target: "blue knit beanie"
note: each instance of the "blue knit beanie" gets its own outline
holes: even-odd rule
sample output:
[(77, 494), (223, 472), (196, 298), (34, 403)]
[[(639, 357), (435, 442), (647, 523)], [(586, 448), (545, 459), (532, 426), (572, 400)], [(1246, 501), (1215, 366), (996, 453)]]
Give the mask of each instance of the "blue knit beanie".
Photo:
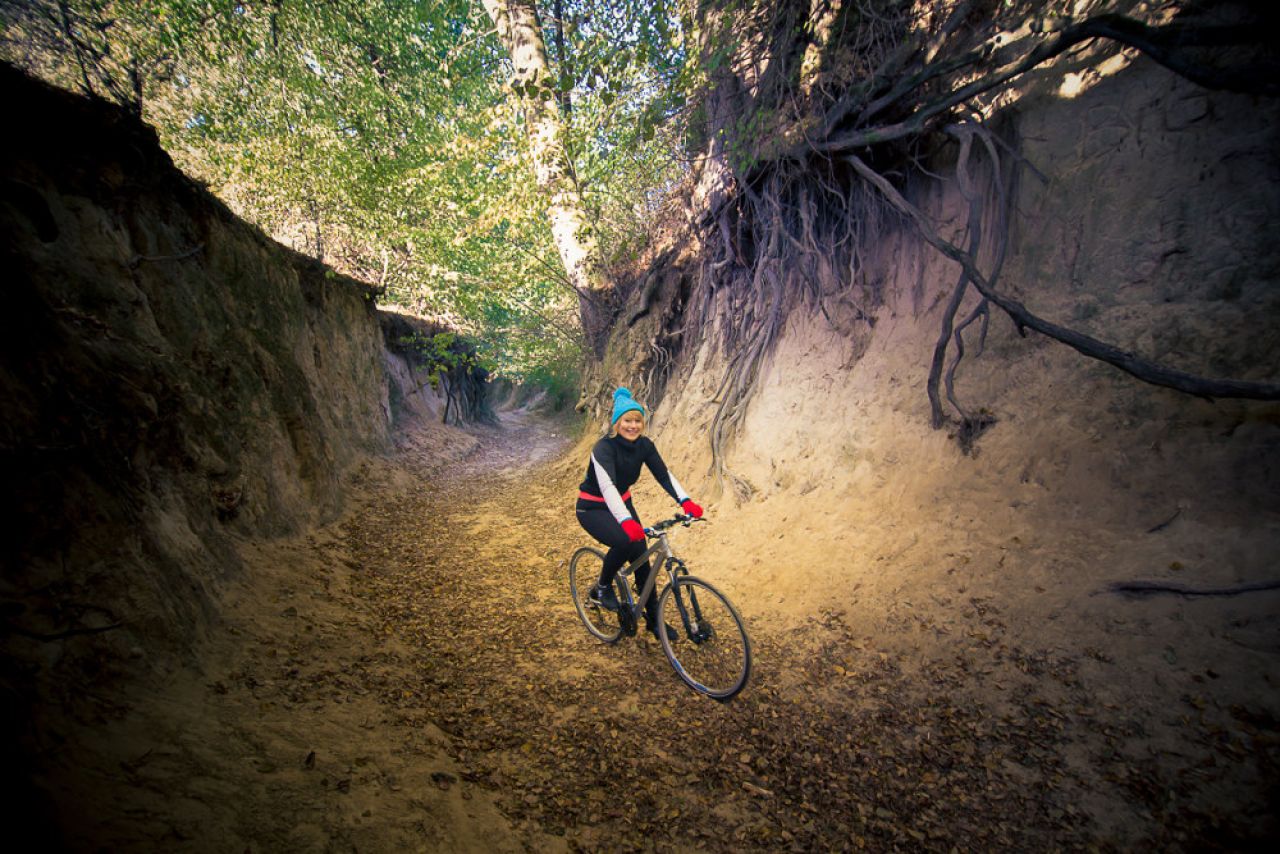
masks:
[(635, 410), (645, 414), (644, 407), (633, 398), (630, 390), (624, 387), (618, 387), (614, 393), (611, 424), (615, 424), (625, 412)]

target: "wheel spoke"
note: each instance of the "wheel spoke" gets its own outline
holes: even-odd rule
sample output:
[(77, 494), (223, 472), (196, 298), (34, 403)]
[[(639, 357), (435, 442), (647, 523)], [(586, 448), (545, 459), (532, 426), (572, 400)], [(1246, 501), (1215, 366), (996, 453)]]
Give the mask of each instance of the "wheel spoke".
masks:
[[(571, 595), (578, 614), (590, 634), (607, 643), (614, 643), (622, 635), (622, 627), (618, 614), (601, 607), (589, 599), (590, 592), (598, 582), (603, 563), (603, 555), (595, 549), (582, 548), (575, 553), (570, 561), (569, 576)], [(620, 581), (615, 581), (615, 593), (621, 602), (625, 595)]]
[(659, 617), (676, 627), (677, 640), (662, 642), (664, 651), (681, 678), (695, 689), (718, 699), (728, 699), (740, 691), (748, 678), (750, 666), (750, 650), (748, 638), (738, 615), (726, 598), (711, 585), (692, 577), (682, 577), (664, 592), (659, 604)]

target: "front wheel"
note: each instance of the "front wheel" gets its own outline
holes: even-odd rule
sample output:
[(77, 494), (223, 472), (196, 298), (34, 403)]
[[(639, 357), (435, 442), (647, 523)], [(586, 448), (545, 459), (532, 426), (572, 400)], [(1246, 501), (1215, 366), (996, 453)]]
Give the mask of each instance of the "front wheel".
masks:
[(666, 621), (675, 629), (676, 639), (671, 641), (663, 631), (658, 633), (665, 654), (681, 679), (696, 690), (718, 700), (728, 700), (741, 691), (749, 677), (751, 657), (749, 640), (741, 619), (726, 597), (710, 584), (691, 576), (680, 576), (663, 591), (656, 608), (659, 625)]
[[(607, 610), (589, 599), (592, 588), (598, 583), (603, 565), (604, 555), (594, 548), (584, 547), (577, 550), (569, 561), (569, 582), (572, 599), (578, 614), (589, 633), (605, 643), (615, 643), (623, 633), (623, 624), (618, 613)], [(625, 604), (629, 597), (623, 581), (619, 576), (614, 584), (616, 594), (620, 602)]]

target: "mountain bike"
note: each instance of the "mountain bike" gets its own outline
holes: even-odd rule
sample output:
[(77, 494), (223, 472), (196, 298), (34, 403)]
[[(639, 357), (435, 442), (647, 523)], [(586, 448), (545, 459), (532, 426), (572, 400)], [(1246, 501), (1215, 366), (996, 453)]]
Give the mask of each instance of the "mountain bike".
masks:
[[(655, 590), (660, 572), (665, 572), (668, 580), (657, 599), (657, 636), (668, 660), (681, 679), (696, 691), (725, 702), (740, 692), (747, 682), (751, 664), (750, 644), (742, 620), (729, 600), (712, 585), (689, 574), (686, 564), (674, 554), (666, 532), (677, 524), (689, 528), (695, 518), (679, 514), (644, 530), (654, 541), (641, 556), (618, 572), (613, 585), (620, 607), (615, 613), (588, 598), (591, 590), (599, 581), (605, 554), (593, 547), (578, 548), (569, 561), (569, 585), (575, 609), (590, 634), (606, 644), (616, 643), (622, 636), (634, 636), (644, 605)], [(629, 581), (635, 569), (655, 557), (645, 587), (633, 597)], [(662, 627), (669, 615), (677, 637), (672, 641)]]

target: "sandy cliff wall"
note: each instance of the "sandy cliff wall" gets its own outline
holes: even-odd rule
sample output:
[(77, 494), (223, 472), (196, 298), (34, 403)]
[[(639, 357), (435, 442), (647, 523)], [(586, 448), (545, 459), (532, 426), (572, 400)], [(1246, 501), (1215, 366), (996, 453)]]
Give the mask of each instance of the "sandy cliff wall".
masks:
[[(932, 430), (925, 385), (943, 311), (958, 273), (905, 227), (887, 233), (869, 255), (886, 259), (868, 278), (883, 282), (882, 302), (867, 321), (835, 294), (822, 313), (794, 311), (726, 455), (727, 468), (751, 488), (742, 501), (712, 483), (707, 436), (726, 364), (712, 330), (682, 330), (689, 344), (654, 414), (654, 430), (667, 462), (697, 498), (707, 498), (714, 524), (681, 542), (698, 571), (723, 584), (756, 623), (792, 628), (835, 612), (866, 645), (898, 662), (973, 657), (977, 673), (1012, 653), (1079, 657), (1082, 691), (1133, 715), (1147, 735), (1121, 747), (1137, 762), (1163, 750), (1213, 764), (1212, 749), (1187, 746), (1199, 737), (1186, 721), (1225, 728), (1241, 713), (1274, 722), (1280, 714), (1276, 593), (1187, 598), (1165, 595), (1133, 601), (1101, 590), (1134, 579), (1213, 590), (1278, 580), (1274, 557), (1280, 553), (1280, 405), (1196, 398), (1145, 384), (1032, 332), (1025, 338), (995, 309), (983, 353), (967, 358), (957, 374), (957, 395), (971, 410), (986, 409), (998, 420), (967, 457), (947, 430)], [(1274, 101), (1205, 91), (1142, 59), (1068, 98), (1052, 74), (1035, 82), (1006, 117), (1025, 157), (1001, 288), (1042, 316), (1186, 371), (1217, 378), (1280, 381), (1280, 250), (1273, 231), (1280, 214), (1280, 109)], [(665, 303), (610, 343), (617, 360), (601, 383), (633, 382), (678, 295), (679, 275), (665, 277)], [(967, 206), (953, 181), (933, 180), (912, 186), (912, 198), (954, 236)], [(644, 480), (636, 492), (640, 511), (655, 519), (670, 503)], [(1237, 795), (1264, 815), (1265, 782)], [(1010, 685), (975, 680), (995, 704)], [(1106, 803), (1088, 807), (1105, 824)], [(1054, 690), (1042, 679), (1025, 690)]]
[(0, 142), (0, 243), (4, 306), (0, 314), (0, 469), (4, 567), (0, 590), (6, 651), (4, 678), (20, 697), (37, 683), (47, 695), (36, 701), (84, 709), (84, 685), (124, 667), (162, 671), (208, 627), (220, 581), (239, 566), (230, 544), (235, 537), (284, 533), (337, 513), (342, 503), (340, 476), (360, 455), (386, 446), (389, 414), (381, 337), (367, 288), (265, 239), (175, 169), (148, 128), (112, 108), (53, 91), (0, 67), (0, 82), (11, 114), (24, 120)]
[[(975, 529), (998, 527), (1006, 514), (1034, 505), (1084, 531), (1118, 527), (1139, 532), (1183, 507), (1180, 521), (1274, 544), (1280, 517), (1280, 413), (1275, 404), (1197, 398), (1148, 385), (1033, 332), (1024, 337), (994, 308), (984, 350), (976, 356), (976, 326), (966, 335), (970, 354), (957, 373), (956, 395), (971, 410), (986, 409), (998, 420), (967, 457), (947, 430), (931, 430), (925, 385), (943, 310), (958, 271), (902, 226), (883, 235), (871, 256), (886, 259), (868, 278), (882, 282), (882, 304), (864, 320), (838, 295), (828, 296), (825, 315), (801, 308), (793, 313), (779, 347), (765, 368), (744, 426), (729, 445), (727, 467), (749, 485), (752, 497), (739, 505), (727, 493), (722, 502), (739, 514), (781, 499), (834, 522), (811, 525), (854, 549), (838, 575), (894, 549), (885, 528), (948, 527), (956, 506), (968, 506), (978, 485), (991, 486), (997, 517), (965, 516)], [(1280, 210), (1280, 108), (1264, 99), (1205, 91), (1142, 59), (1068, 98), (1061, 93), (1061, 76), (1036, 80), (1005, 118), (1026, 162), (1018, 184), (1009, 249), (999, 287), (1040, 315), (1170, 366), (1203, 376), (1276, 382), (1280, 353), (1280, 251), (1271, 234)], [(683, 331), (692, 340), (655, 414), (655, 424), (687, 479), (711, 491), (706, 438), (725, 364), (713, 330)], [(952, 181), (913, 184), (912, 199), (957, 238), (967, 205)], [(613, 340), (610, 382), (625, 381), (664, 321), (658, 309)], [(1257, 550), (1253, 562), (1215, 562), (1212, 571), (1230, 576), (1269, 569)], [(663, 299), (677, 298), (678, 276), (668, 276)], [(977, 304), (972, 289), (957, 318)]]

